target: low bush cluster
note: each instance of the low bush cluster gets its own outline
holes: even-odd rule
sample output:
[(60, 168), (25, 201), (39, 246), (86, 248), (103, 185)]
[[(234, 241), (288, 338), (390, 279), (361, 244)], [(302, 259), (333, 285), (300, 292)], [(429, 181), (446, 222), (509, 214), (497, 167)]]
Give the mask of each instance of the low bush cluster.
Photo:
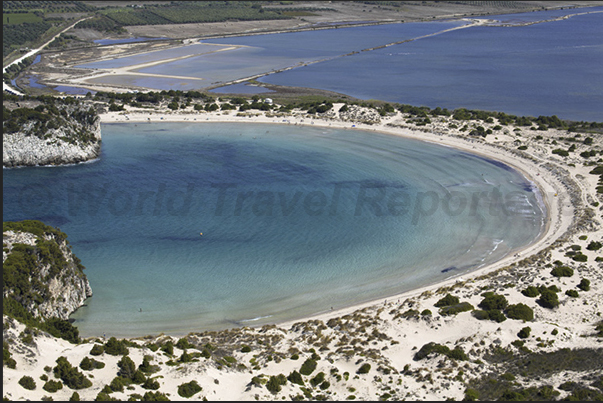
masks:
[(460, 302), (459, 298), (450, 294), (447, 294), (446, 296), (439, 300), (433, 305), (436, 307), (442, 307), (456, 305), (460, 303)]
[(192, 397), (194, 395), (202, 390), (202, 387), (197, 383), (198, 382), (194, 380), (187, 383), (184, 383), (178, 386), (178, 393), (181, 397), (188, 398)]
[(452, 350), (449, 347), (432, 342), (430, 342), (422, 346), (420, 350), (414, 355), (413, 360), (416, 361), (422, 360), (432, 353), (444, 355), (452, 359), (457, 360), (461, 360), (463, 361), (468, 360), (468, 357), (460, 347), (457, 347)]
[(449, 306), (445, 306), (441, 308), (439, 312), (441, 316), (453, 315), (461, 312), (470, 311), (474, 309), (474, 308), (470, 303), (466, 302), (463, 302), (458, 304)]
[(302, 365), (299, 372), (303, 375), (309, 376), (307, 375), (309, 375), (315, 370), (317, 366), (317, 362), (314, 360), (310, 358), (308, 358)]

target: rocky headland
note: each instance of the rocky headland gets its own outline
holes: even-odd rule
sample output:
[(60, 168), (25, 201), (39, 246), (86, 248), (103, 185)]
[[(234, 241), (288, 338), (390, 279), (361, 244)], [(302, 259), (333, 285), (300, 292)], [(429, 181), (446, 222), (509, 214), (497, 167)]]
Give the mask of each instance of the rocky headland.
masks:
[(10, 299), (9, 306), (19, 304), (27, 313), (20, 312), (18, 316), (32, 316), (40, 322), (50, 318), (68, 319), (69, 315), (81, 306), (87, 298), (92, 296), (92, 291), (79, 259), (74, 255), (64, 233), (39, 221), (28, 220), (20, 222), (5, 222), (3, 226), (3, 274), (4, 278), (3, 297), (5, 304)]
[(4, 102), (3, 113), (3, 166), (8, 167), (69, 164), (82, 162), (94, 159), (99, 156), (101, 145), (101, 139), (100, 120), (95, 110), (84, 104), (80, 104), (71, 97), (70, 101), (50, 101), (46, 99), (26, 102), (27, 107), (22, 107), (21, 102)]

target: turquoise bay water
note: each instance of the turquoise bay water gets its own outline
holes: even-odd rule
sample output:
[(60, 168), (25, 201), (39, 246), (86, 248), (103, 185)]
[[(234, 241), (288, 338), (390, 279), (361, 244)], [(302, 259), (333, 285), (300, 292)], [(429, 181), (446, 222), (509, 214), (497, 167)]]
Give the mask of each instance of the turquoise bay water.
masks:
[(533, 241), (541, 231), (544, 214), (531, 183), (505, 164), (453, 149), (388, 135), (351, 130), (281, 125), (239, 124), (104, 124), (102, 157), (97, 161), (73, 166), (3, 169), (4, 220), (40, 219), (67, 232), (74, 251), (84, 264), (95, 295), (73, 317), (83, 336), (99, 335), (134, 336), (162, 332), (178, 333), (272, 323), (390, 295), (465, 273), (495, 260)]

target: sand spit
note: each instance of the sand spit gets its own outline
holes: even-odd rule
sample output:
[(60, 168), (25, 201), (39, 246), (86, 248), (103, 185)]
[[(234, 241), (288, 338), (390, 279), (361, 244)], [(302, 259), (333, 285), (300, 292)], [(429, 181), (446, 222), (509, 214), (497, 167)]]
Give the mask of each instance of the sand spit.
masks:
[[(82, 400), (95, 400), (103, 390), (116, 399), (141, 398), (149, 391), (165, 393), (171, 400), (185, 400), (178, 392), (181, 385), (194, 380), (203, 388), (189, 400), (273, 400), (277, 399), (336, 400), (429, 400), (462, 399), (468, 389), (475, 389), (481, 398), (489, 398), (479, 379), (493, 378), (500, 388), (511, 390), (551, 385), (550, 398), (563, 398), (573, 393), (569, 387), (557, 388), (567, 380), (588, 386), (603, 375), (600, 365), (602, 339), (594, 336), (603, 311), (603, 267), (601, 251), (589, 246), (603, 239), (600, 205), (603, 197), (596, 193), (598, 176), (589, 174), (593, 167), (584, 165), (585, 159), (578, 156), (582, 151), (603, 148), (603, 139), (594, 133), (591, 145), (576, 140), (576, 151), (566, 158), (551, 153), (569, 133), (557, 129), (541, 130), (500, 125), (501, 129), (493, 129), (500, 123), (453, 122), (448, 116), (433, 117), (430, 123), (421, 127), (400, 112), (375, 117), (368, 108), (354, 107), (352, 113), (329, 112), (317, 118), (295, 110), (287, 114), (256, 112), (194, 112), (189, 108), (172, 114), (164, 110), (129, 109), (101, 115), (102, 123), (197, 122), (240, 122), (309, 125), (379, 132), (409, 137), (482, 154), (513, 166), (539, 187), (550, 214), (547, 228), (536, 242), (494, 264), (467, 275), (398, 295), (335, 311), (327, 310), (310, 318), (280, 324), (183, 335), (163, 335), (129, 339), (129, 356), (138, 367), (147, 355), (157, 371), (144, 375), (157, 381), (158, 391), (151, 381), (112, 391), (109, 386), (117, 375), (120, 357), (106, 353), (90, 356), (92, 345), (107, 342), (101, 336), (76, 346), (41, 333), (24, 342), (24, 325), (4, 319), (4, 341), (8, 340), (16, 368), (4, 368), (3, 384), (4, 396), (12, 400), (39, 399), (47, 395), (56, 400), (68, 400), (75, 391), (67, 387), (52, 393), (43, 389), (45, 375), (52, 380), (57, 358), (63, 355), (76, 368), (85, 356), (105, 363), (104, 369), (82, 370), (92, 381), (92, 387), (76, 390)], [(469, 311), (449, 315), (435, 304), (448, 293), (477, 309), (488, 291), (504, 296), (510, 305), (525, 304), (533, 310), (533, 320), (479, 320)], [(558, 286), (559, 306), (547, 309), (522, 292), (529, 286)], [(452, 125), (478, 125), (494, 131), (485, 138), (469, 135)], [(527, 357), (532, 361), (573, 353), (572, 360), (548, 361), (549, 365), (536, 368), (521, 360)], [(550, 271), (559, 265), (574, 269), (570, 277), (554, 277)], [(36, 382), (35, 390), (26, 390), (17, 382), (26, 374)], [(421, 357), (422, 347), (431, 342), (447, 347)], [(522, 328), (530, 326), (531, 332), (525, 339), (517, 336)], [(590, 281), (589, 291), (577, 287), (583, 278)], [(577, 249), (586, 259), (574, 259)], [(576, 291), (578, 296), (566, 295), (566, 291)], [(527, 145), (527, 150), (517, 150), (519, 145)], [(337, 111), (343, 104), (335, 104), (333, 110)], [(303, 386), (293, 381), (301, 377)]]

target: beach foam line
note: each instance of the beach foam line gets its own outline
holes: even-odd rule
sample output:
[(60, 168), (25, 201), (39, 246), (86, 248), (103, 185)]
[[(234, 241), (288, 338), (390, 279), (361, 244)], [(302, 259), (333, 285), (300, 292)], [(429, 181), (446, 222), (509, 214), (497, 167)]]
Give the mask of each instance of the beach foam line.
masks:
[(244, 319), (237, 322), (251, 322), (272, 317), (274, 315), (267, 315), (265, 316), (261, 316), (250, 319)]

